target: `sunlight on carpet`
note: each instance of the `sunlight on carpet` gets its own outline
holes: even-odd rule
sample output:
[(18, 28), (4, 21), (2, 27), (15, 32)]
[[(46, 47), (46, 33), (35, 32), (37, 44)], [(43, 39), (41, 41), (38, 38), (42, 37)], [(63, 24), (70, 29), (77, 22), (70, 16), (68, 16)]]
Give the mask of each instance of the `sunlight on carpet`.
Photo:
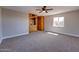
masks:
[(57, 36), (60, 34), (49, 32), (46, 33), (51, 34)]

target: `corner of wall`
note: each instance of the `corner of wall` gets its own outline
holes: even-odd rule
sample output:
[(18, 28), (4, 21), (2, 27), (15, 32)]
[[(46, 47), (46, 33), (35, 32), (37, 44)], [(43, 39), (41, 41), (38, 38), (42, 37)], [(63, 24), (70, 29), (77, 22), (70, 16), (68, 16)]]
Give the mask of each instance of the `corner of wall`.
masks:
[(3, 39), (1, 37), (0, 40), (0, 44), (1, 44)]
[(2, 38), (3, 35), (2, 34), (2, 8), (0, 6), (0, 45), (3, 39)]

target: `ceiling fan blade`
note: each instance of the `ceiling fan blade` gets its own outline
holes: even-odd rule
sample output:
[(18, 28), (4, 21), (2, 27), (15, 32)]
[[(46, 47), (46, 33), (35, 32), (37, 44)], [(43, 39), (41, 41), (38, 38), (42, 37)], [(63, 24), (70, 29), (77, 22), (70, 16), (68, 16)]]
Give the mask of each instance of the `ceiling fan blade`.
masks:
[(46, 8), (48, 6), (43, 6), (43, 8)]
[(44, 12), (48, 13), (47, 10)]
[(45, 9), (48, 10), (54, 10), (52, 9)]

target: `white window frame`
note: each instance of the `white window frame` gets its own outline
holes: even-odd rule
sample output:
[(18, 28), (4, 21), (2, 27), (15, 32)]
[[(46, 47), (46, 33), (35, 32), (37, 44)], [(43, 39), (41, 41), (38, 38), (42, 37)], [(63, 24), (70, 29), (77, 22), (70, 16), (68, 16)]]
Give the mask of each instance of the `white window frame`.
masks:
[[(53, 27), (64, 27), (64, 17), (55, 17), (53, 18)], [(62, 24), (61, 21), (63, 22)], [(62, 19), (59, 19), (62, 18)], [(63, 19), (63, 20), (62, 19)]]

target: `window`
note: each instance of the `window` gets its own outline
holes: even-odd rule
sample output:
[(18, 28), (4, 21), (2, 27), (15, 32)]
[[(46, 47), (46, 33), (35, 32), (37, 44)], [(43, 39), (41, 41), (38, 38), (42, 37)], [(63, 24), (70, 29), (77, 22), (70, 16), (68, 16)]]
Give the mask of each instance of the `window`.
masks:
[(64, 17), (54, 17), (53, 22), (53, 26), (56, 27), (64, 27)]

